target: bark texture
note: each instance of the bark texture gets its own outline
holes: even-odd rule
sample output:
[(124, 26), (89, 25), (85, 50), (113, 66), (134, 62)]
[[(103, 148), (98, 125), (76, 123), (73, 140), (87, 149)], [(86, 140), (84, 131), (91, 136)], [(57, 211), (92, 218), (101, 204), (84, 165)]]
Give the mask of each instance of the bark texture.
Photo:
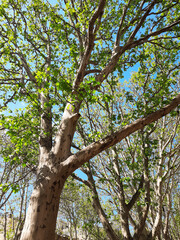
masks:
[(38, 240), (42, 239), (44, 240), (55, 239), (55, 232), (57, 215), (59, 207), (59, 198), (64, 184), (64, 180), (63, 180), (58, 177), (53, 181), (46, 180), (37, 182), (35, 186), (31, 197), (27, 214), (26, 219), (21, 237), (21, 239), (26, 240)]

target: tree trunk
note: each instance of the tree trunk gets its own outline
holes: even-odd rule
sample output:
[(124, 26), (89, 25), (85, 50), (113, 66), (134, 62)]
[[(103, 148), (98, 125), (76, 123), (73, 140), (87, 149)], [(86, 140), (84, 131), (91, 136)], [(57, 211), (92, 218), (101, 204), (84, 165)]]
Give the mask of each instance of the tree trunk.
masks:
[[(74, 171), (99, 153), (121, 141), (123, 139), (136, 131), (166, 115), (180, 103), (180, 94), (175, 97), (170, 104), (159, 110), (124, 127), (118, 131), (98, 141), (94, 142), (81, 150), (74, 154), (71, 154), (70, 149), (76, 126), (80, 114), (78, 114), (80, 104), (75, 107), (69, 104), (66, 108), (61, 121), (52, 149), (50, 150), (49, 145), (52, 146), (48, 134), (46, 135), (43, 131), (40, 137), (40, 158), (38, 175), (30, 201), (28, 211), (20, 240), (55, 240), (55, 234), (56, 222), (59, 205), (59, 200), (65, 181)], [(45, 133), (49, 133), (51, 128), (48, 120), (42, 113), (42, 123), (45, 124), (41, 127), (45, 129)], [(127, 240), (132, 239), (128, 229)], [(124, 211), (124, 217), (127, 225), (127, 215)]]
[(5, 203), (4, 212), (4, 224), (3, 229), (4, 227), (3, 231), (4, 229), (4, 240), (6, 240), (6, 236), (7, 224), (7, 214), (6, 209), (6, 205)]
[(21, 237), (20, 239), (23, 240), (55, 240), (55, 232), (57, 215), (59, 207), (59, 200), (64, 184), (64, 180), (57, 178), (57, 180), (52, 181), (54, 182), (48, 180), (44, 181), (37, 181), (31, 197), (27, 214), (26, 219)]
[(100, 220), (107, 235), (110, 240), (119, 240), (119, 238), (116, 234), (111, 225), (102, 207), (99, 198), (98, 193), (96, 189), (95, 181), (94, 181), (90, 166), (90, 163), (88, 169), (87, 173), (88, 179), (88, 180), (90, 184), (90, 189), (92, 190), (93, 194), (93, 207), (98, 215)]
[(119, 240), (118, 236), (115, 233), (112, 227), (107, 218), (107, 217), (100, 204), (98, 196), (94, 196), (93, 199), (93, 206), (97, 213), (104, 228), (109, 239), (112, 240)]

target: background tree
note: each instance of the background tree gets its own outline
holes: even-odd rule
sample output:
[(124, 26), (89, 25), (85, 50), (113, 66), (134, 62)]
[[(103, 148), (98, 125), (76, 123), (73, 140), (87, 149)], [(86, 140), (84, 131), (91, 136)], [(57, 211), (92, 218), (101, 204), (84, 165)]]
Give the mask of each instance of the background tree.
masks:
[(61, 197), (60, 204), (60, 209), (59, 213), (62, 220), (63, 219), (68, 225), (71, 239), (76, 238), (78, 239), (81, 235), (84, 239), (94, 239), (92, 240), (101, 239), (106, 239), (106, 233), (105, 235), (103, 229), (100, 225), (100, 222), (91, 204), (92, 195), (91, 193), (85, 185), (80, 184), (76, 182), (71, 178), (67, 181), (67, 182), (64, 188), (63, 193)]
[[(164, 221), (164, 216), (168, 217), (163, 209), (165, 205), (167, 212), (172, 213), (170, 205), (166, 207), (166, 197), (171, 195), (171, 187), (174, 177), (178, 179), (179, 163), (179, 113), (175, 111), (171, 113), (171, 117), (165, 117), (161, 120), (126, 138), (117, 146), (107, 150), (98, 156), (99, 157), (88, 165), (84, 165), (81, 169), (87, 176), (88, 180), (84, 180), (75, 175), (74, 178), (88, 186), (94, 194), (95, 208), (105, 230), (110, 239), (116, 239), (113, 223), (117, 221), (123, 223), (126, 219), (126, 223), (121, 227), (123, 235), (130, 234), (134, 228), (134, 234), (133, 239), (154, 239), (157, 235), (160, 238), (166, 239), (164, 231), (167, 227), (168, 220)], [(135, 104), (146, 107), (147, 109), (135, 109), (135, 114), (141, 114), (142, 111), (148, 111), (148, 106), (141, 104), (148, 99), (144, 95), (144, 85), (140, 84), (140, 80), (137, 82), (133, 75), (131, 81), (128, 97), (135, 98), (127, 105), (119, 104), (119, 93), (121, 96), (121, 100), (127, 100), (127, 93), (123, 97), (124, 90), (122, 85), (116, 95), (112, 86), (109, 92), (109, 102), (104, 101), (100, 101), (103, 111), (98, 110), (98, 114), (89, 108), (88, 115), (85, 115), (86, 121), (90, 127), (89, 132), (80, 125), (79, 135), (83, 138), (80, 142), (84, 142), (85, 146), (89, 138), (88, 137), (98, 130), (99, 135), (103, 134), (107, 131), (111, 131), (116, 124), (129, 121), (129, 116), (134, 117), (133, 109)], [(111, 217), (109, 220), (106, 210), (102, 206), (103, 200), (99, 200), (98, 191), (103, 191), (104, 199), (108, 199), (111, 204)], [(153, 84), (152, 79), (146, 80), (146, 87)], [(164, 80), (164, 86), (168, 95), (167, 88)], [(120, 218), (116, 221), (118, 214)], [(117, 117), (116, 111), (120, 114)], [(172, 205), (174, 205), (172, 198), (171, 200)], [(142, 215), (143, 211), (147, 214)], [(152, 231), (154, 236), (151, 237)], [(177, 89), (179, 89), (177, 81)], [(137, 86), (138, 83), (142, 86)], [(122, 215), (125, 211), (125, 216)], [(160, 86), (161, 90), (164, 89)], [(165, 97), (165, 91), (163, 97)]]
[[(45, 1), (22, 1), (3, 0), (0, 9), (1, 30), (0, 35), (0, 53), (1, 57), (0, 70), (2, 106), (3, 111), (7, 109), (11, 101), (18, 103), (22, 101), (25, 105), (25, 109), (7, 116), (7, 112), (3, 112), (1, 119), (2, 126), (16, 146), (11, 151), (21, 155), (21, 149), (28, 149), (28, 153), (33, 155), (37, 169), (37, 176), (34, 186), (21, 239), (54, 239), (57, 214), (59, 207), (59, 198), (66, 180), (75, 170), (103, 151), (116, 144), (136, 131), (166, 115), (180, 104), (180, 94), (174, 98), (174, 93), (170, 91), (168, 96), (162, 97), (165, 90), (157, 87), (163, 85), (164, 79), (167, 90), (176, 86), (174, 81), (168, 81), (167, 77), (154, 72), (150, 67), (150, 73), (154, 73), (155, 82), (146, 89), (146, 81), (140, 81), (144, 87), (144, 95), (150, 103), (139, 103), (132, 111), (129, 115), (129, 119), (114, 126), (103, 134), (96, 132), (88, 138), (88, 144), (83, 149), (72, 152), (71, 147), (76, 136), (76, 127), (78, 122), (86, 126), (87, 132), (89, 127), (85, 122), (83, 115), (84, 110), (88, 114), (89, 109), (98, 99), (99, 95), (108, 101), (108, 88), (114, 85), (118, 85), (123, 76), (123, 71), (149, 57), (148, 52), (149, 46), (153, 45), (159, 53), (164, 49), (171, 55), (170, 64), (167, 63), (167, 72), (171, 64), (178, 68), (177, 62), (179, 43), (179, 1), (139, 1), (135, 0), (123, 1), (69, 1), (59, 2), (53, 6)], [(134, 100), (127, 87), (126, 94), (127, 98), (127, 104)], [(130, 232), (124, 234), (124, 239), (131, 239)], [(146, 186), (148, 189), (148, 176), (146, 176)], [(28, 164), (28, 159), (33, 159), (28, 157), (24, 164)], [(102, 106), (99, 104), (97, 111)]]

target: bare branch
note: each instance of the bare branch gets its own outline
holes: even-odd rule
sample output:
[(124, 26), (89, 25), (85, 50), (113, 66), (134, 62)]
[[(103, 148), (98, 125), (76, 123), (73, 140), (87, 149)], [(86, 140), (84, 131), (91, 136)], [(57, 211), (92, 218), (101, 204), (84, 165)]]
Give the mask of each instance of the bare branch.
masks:
[[(82, 58), (83, 53), (82, 48), (83, 50), (83, 40), (81, 36), (81, 32), (79, 27), (76, 27), (76, 26), (70, 13), (71, 12), (68, 12), (69, 18), (71, 22), (71, 25), (72, 23), (74, 29), (75, 29), (79, 42), (80, 46), (79, 51), (80, 49), (80, 55)], [(73, 15), (75, 19), (77, 25), (78, 21), (79, 23), (77, 15), (75, 11), (73, 11)], [(71, 0), (71, 3), (74, 9), (75, 9), (74, 2)], [(67, 3), (67, 1), (65, 0), (66, 1), (64, 1), (66, 5)]]
[(91, 183), (90, 185), (89, 181), (87, 181), (79, 177), (75, 174), (74, 173), (70, 175), (76, 180), (80, 182), (81, 182), (87, 186), (91, 189)]
[(128, 49), (132, 49), (131, 48), (142, 44), (148, 41), (149, 38), (155, 36), (160, 35), (162, 33), (167, 32), (172, 30), (172, 28), (180, 23), (180, 19), (178, 19), (178, 20), (167, 26), (161, 29), (151, 33), (142, 38), (139, 39), (133, 42), (126, 45), (127, 50)]

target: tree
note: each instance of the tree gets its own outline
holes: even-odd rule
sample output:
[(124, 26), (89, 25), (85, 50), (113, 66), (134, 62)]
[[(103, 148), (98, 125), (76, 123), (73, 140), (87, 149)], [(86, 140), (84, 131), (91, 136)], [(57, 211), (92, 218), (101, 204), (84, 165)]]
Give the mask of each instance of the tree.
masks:
[[(174, 79), (178, 78), (179, 25), (180, 21), (179, 1), (167, 1), (159, 0), (143, 1), (131, 0), (122, 2), (114, 0), (110, 1), (83, 1), (65, 0), (54, 5), (44, 1), (33, 1), (27, 2), (23, 0), (1, 0), (0, 13), (1, 26), (0, 37), (1, 60), (0, 67), (0, 79), (2, 94), (2, 110), (7, 111), (10, 102), (25, 104), (25, 108), (15, 113), (2, 112), (1, 123), (11, 140), (15, 145), (11, 153), (21, 154), (23, 164), (28, 164), (29, 159), (38, 164), (37, 175), (22, 234), (20, 240), (55, 239), (55, 230), (57, 214), (59, 207), (59, 199), (66, 179), (78, 168), (103, 151), (113, 146), (136, 131), (166, 115), (180, 104), (180, 95), (175, 96), (171, 88), (175, 86)], [(148, 49), (150, 45), (154, 45), (159, 55), (164, 48), (171, 57), (169, 65), (174, 65), (174, 68), (170, 68), (174, 75), (172, 79), (161, 74), (154, 74), (157, 84), (153, 85), (150, 91), (146, 92), (146, 81), (142, 83), (148, 100), (152, 100), (147, 112), (143, 111), (127, 122), (123, 122), (106, 133), (108, 135), (99, 135), (98, 131), (89, 137), (88, 145), (81, 150), (76, 146), (76, 151), (72, 151), (73, 142), (76, 137), (76, 128), (79, 123), (83, 124), (82, 109), (88, 113), (89, 106), (96, 102), (98, 94), (109, 102), (108, 88), (118, 83), (123, 77), (123, 73), (129, 68), (148, 58)], [(168, 97), (163, 97), (164, 90), (158, 89), (158, 83), (163, 88), (169, 91)], [(132, 102), (132, 96), (127, 89), (127, 103)], [(144, 110), (143, 106), (138, 105), (137, 109)], [(123, 239), (129, 239), (128, 234)], [(164, 88), (163, 81), (167, 83)], [(38, 147), (39, 153), (37, 158)]]
[(23, 163), (23, 161), (19, 164), (20, 159), (22, 159), (22, 155), (15, 154), (17, 153), (12, 154), (12, 149), (15, 147), (10, 138), (3, 131), (1, 135), (0, 148), (0, 206), (1, 214), (1, 222), (4, 217), (4, 239), (9, 239), (13, 237), (14, 240), (18, 238), (22, 230), (23, 223), (25, 219), (28, 200), (30, 196), (29, 195), (30, 190), (29, 189), (32, 184), (33, 179), (32, 168), (34, 168), (33, 165), (29, 165), (30, 161), (26, 167)]
[(92, 197), (90, 192), (87, 187), (81, 184), (77, 183), (71, 178), (66, 182), (60, 201), (60, 209), (59, 213), (61, 217), (69, 226), (69, 231), (71, 239), (75, 238), (76, 239), (80, 238), (80, 235), (82, 235), (84, 240), (85, 239), (89, 239), (96, 240), (105, 239), (103, 230), (99, 223), (100, 223), (98, 217), (95, 212), (91, 204), (91, 199)]
[[(170, 226), (169, 220), (173, 214), (172, 206), (174, 206), (174, 201), (171, 197), (173, 187), (178, 178), (179, 162), (179, 114), (173, 111), (170, 117), (166, 117), (125, 138), (119, 145), (105, 151), (87, 165), (87, 164), (80, 168), (87, 176), (87, 181), (73, 174), (74, 178), (82, 182), (91, 189), (93, 196), (93, 205), (106, 232), (110, 239), (121, 239), (116, 235), (114, 223), (117, 222), (118, 228), (122, 229), (122, 233), (125, 237), (128, 233), (132, 239), (154, 239), (158, 236), (161, 239), (167, 239)], [(144, 85), (141, 86), (140, 77), (138, 83), (134, 74), (130, 82), (130, 91), (133, 95), (132, 106), (123, 106), (123, 97), (119, 100), (118, 98), (119, 94), (123, 95), (123, 86), (121, 85), (116, 94), (112, 86), (109, 92), (109, 97), (114, 97), (108, 104), (101, 99), (101, 106), (103, 106), (103, 116), (98, 110), (98, 114), (89, 109), (88, 115), (84, 117), (92, 128), (89, 132), (81, 126), (81, 133), (82, 141), (77, 140), (86, 144), (89, 134), (95, 132), (98, 128), (99, 134), (103, 134), (107, 131), (113, 129), (111, 125), (130, 120), (128, 120), (130, 114), (131, 121), (135, 114), (142, 113), (142, 110), (133, 112), (133, 106), (137, 104), (141, 106), (146, 107), (145, 111), (148, 111), (149, 105), (142, 105), (147, 99), (144, 95)], [(103, 206), (98, 194), (99, 191), (103, 192), (104, 199), (108, 199), (110, 206), (110, 219), (106, 210)], [(146, 81), (146, 88), (150, 83), (152, 88), (153, 83), (152, 79)], [(113, 117), (117, 111), (120, 117), (116, 118), (116, 121), (112, 121)], [(169, 93), (164, 93), (164, 97)], [(147, 79), (144, 75), (143, 79)], [(119, 101), (122, 101), (120, 105)]]
[(21, 188), (27, 184), (27, 186), (31, 178), (33, 179), (33, 174), (32, 174), (34, 167), (34, 166), (30, 164), (31, 160), (27, 165), (23, 163), (27, 160), (25, 160), (25, 156), (21, 155), (20, 155), (15, 152), (12, 155), (12, 149), (15, 148), (15, 144), (11, 143), (12, 139), (9, 138), (6, 134), (2, 132), (0, 144), (0, 175), (1, 173), (0, 182), (0, 210), (4, 206), (13, 193), (17, 193)]
[[(175, 191), (178, 177), (179, 163), (179, 143), (178, 139), (179, 133), (178, 127), (179, 123), (179, 115), (170, 121), (166, 118), (164, 118), (153, 126), (146, 128), (146, 131), (141, 131), (125, 139), (118, 147), (114, 147), (102, 154), (88, 166), (81, 168), (83, 172), (87, 174), (88, 179), (84, 180), (73, 174), (74, 178), (82, 182), (90, 188), (94, 194), (93, 201), (93, 205), (103, 225), (109, 239), (119, 239), (115, 232), (116, 229), (115, 222), (122, 231), (123, 236), (131, 233), (132, 239), (154, 239), (157, 237), (160, 239), (175, 239), (178, 237), (172, 238), (171, 227), (174, 225), (168, 221), (175, 215), (172, 206), (175, 206), (175, 202), (171, 192)], [(98, 195), (99, 189), (103, 194), (103, 198), (106, 199), (110, 207), (110, 219), (106, 208), (104, 208), (100, 199)], [(176, 232), (178, 236), (178, 230)]]

